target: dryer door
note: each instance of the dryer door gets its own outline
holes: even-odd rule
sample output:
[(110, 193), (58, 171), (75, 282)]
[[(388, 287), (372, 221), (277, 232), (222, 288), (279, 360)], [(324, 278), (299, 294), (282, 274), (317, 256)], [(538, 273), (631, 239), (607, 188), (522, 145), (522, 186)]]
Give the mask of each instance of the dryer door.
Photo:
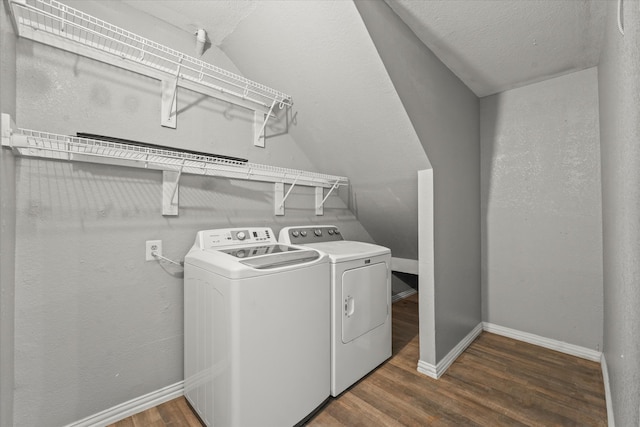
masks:
[(388, 302), (390, 298), (389, 294), (387, 264), (383, 262), (345, 271), (342, 276), (342, 342), (346, 344), (381, 325), (386, 321), (388, 314)]

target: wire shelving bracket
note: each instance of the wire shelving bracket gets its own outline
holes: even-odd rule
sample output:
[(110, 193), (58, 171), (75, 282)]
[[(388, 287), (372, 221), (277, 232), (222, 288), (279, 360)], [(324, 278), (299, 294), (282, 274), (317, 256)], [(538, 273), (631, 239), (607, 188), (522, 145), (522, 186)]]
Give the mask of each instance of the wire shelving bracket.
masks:
[[(349, 185), (349, 178), (306, 171), (271, 166), (191, 153), (178, 150), (149, 147), (69, 136), (17, 128), (8, 114), (1, 114), (2, 125), (1, 146), (12, 149), (15, 155), (65, 161), (77, 161), (158, 170), (163, 171), (162, 201), (163, 215), (178, 215), (179, 180), (183, 174), (190, 174), (274, 183), (274, 209), (276, 215), (284, 215), (285, 202), (295, 185), (315, 187), (316, 197), (316, 214), (321, 215), (318, 211), (332, 192), (339, 187)], [(284, 189), (286, 184), (291, 186), (285, 196)], [(325, 188), (330, 190), (322, 199)]]
[(178, 86), (233, 103), (255, 112), (255, 126), (254, 145), (264, 146), (264, 129), (277, 104), (282, 109), (292, 106), (292, 98), (286, 94), (140, 36), (53, 0), (8, 0), (11, 7), (11, 19), (19, 36), (65, 50), (154, 78), (162, 81), (161, 112), (161, 125), (175, 128), (177, 92)]
[(324, 187), (316, 187), (315, 190), (316, 215), (323, 215), (324, 211), (323, 210), (324, 204), (332, 192), (337, 189), (342, 184), (338, 178), (333, 184), (325, 196), (324, 195)]

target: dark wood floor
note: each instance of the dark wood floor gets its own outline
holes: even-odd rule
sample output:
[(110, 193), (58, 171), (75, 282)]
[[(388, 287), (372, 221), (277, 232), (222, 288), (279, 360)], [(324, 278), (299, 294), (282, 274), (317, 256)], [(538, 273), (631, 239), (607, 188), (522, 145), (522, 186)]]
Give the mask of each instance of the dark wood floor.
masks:
[[(393, 304), (393, 356), (380, 367), (330, 403), (309, 422), (308, 426), (404, 426), (446, 425), (453, 426), (606, 426), (607, 420), (603, 383), (600, 364), (485, 332), (476, 339), (438, 381), (420, 374), (416, 370), (419, 352), (417, 294)], [(201, 427), (200, 421), (193, 414), (185, 399), (181, 397), (114, 424), (113, 427), (148, 426), (174, 426)]]

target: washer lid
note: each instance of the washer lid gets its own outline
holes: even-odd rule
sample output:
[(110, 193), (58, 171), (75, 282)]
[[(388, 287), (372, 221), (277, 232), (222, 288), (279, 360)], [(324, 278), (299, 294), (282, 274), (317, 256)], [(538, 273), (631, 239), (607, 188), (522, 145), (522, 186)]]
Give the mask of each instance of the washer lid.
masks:
[[(234, 247), (223, 249), (217, 249), (221, 252), (228, 254), (237, 258), (249, 258), (258, 256), (279, 254), (296, 251), (300, 251), (302, 248), (279, 244), (270, 244), (266, 245), (255, 245), (243, 247)], [(212, 251), (216, 249), (208, 249)]]
[(329, 255), (331, 262), (336, 263), (377, 256), (382, 255), (390, 255), (391, 253), (390, 249), (379, 245), (364, 242), (352, 241), (343, 241), (322, 242), (318, 243), (307, 244), (303, 246), (316, 249)]
[[(306, 247), (283, 245), (266, 245), (247, 246), (240, 248), (228, 248), (203, 250), (194, 245), (185, 257), (185, 269), (188, 265), (199, 267), (203, 269), (231, 279), (238, 279), (288, 271), (328, 262), (328, 256), (322, 252)], [(278, 246), (277, 252), (268, 253), (268, 247), (275, 251)]]
[(298, 252), (283, 252), (266, 256), (256, 257), (240, 261), (243, 264), (256, 269), (264, 270), (268, 270), (291, 265), (295, 265), (312, 261), (319, 259), (321, 257), (320, 253), (314, 250), (298, 250)]

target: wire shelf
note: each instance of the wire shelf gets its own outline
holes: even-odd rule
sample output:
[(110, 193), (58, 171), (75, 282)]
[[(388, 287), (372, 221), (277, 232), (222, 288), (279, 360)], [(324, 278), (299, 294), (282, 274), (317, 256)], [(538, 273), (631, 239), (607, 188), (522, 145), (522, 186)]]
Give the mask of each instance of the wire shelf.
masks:
[(328, 188), (349, 184), (348, 178), (306, 171), (271, 166), (173, 150), (75, 137), (18, 128), (12, 130), (11, 142), (2, 145), (10, 145), (19, 155), (69, 161), (82, 161), (161, 170), (192, 174), (250, 180)]
[(277, 102), (281, 108), (292, 105), (291, 97), (281, 92), (152, 41), (53, 0), (9, 0), (12, 7), (13, 18), (19, 36), (79, 53), (73, 49), (79, 47), (88, 48), (81, 54), (127, 69), (139, 72), (140, 67), (154, 77), (159, 73), (176, 79), (181, 86), (188, 82), (188, 88), (210, 95), (217, 93), (238, 100), (240, 105), (255, 105), (259, 111), (270, 110)]

